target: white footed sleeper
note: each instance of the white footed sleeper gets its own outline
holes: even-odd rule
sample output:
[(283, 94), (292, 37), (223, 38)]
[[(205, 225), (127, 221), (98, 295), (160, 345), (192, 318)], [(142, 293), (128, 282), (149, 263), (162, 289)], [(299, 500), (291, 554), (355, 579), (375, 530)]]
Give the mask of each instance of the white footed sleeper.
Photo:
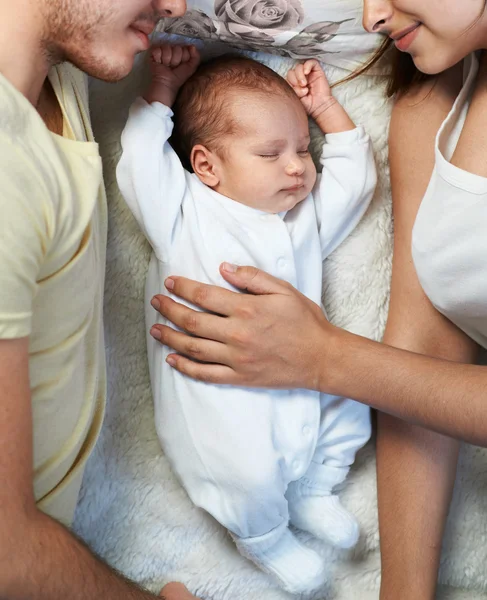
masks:
[[(342, 547), (352, 546), (359, 532), (355, 522), (333, 495), (333, 488), (344, 480), (357, 452), (370, 438), (370, 409), (349, 399), (303, 390), (272, 391), (213, 385), (194, 381), (173, 370), (165, 360), (170, 351), (147, 335), (148, 354), (158, 436), (174, 470), (193, 502), (208, 512), (230, 531), (240, 551), (278, 579), (283, 587), (295, 593), (310, 591), (323, 581), (323, 568), (318, 554), (299, 543), (288, 528), (289, 521), (323, 539)], [(322, 284), (322, 261), (352, 232), (369, 205), (377, 181), (370, 140), (362, 128), (326, 136), (321, 162), (323, 169), (313, 193), (286, 214), (271, 214), (243, 205), (212, 190), (184, 169), (168, 141), (172, 131), (172, 112), (167, 106), (138, 99), (133, 106), (122, 139), (123, 153), (117, 172), (120, 189), (153, 249), (146, 285), (146, 315), (148, 325), (164, 320), (149, 306), (152, 295), (166, 293), (163, 282), (171, 274), (229, 288), (218, 271), (222, 261), (253, 265), (287, 281), (316, 303), (321, 304)]]

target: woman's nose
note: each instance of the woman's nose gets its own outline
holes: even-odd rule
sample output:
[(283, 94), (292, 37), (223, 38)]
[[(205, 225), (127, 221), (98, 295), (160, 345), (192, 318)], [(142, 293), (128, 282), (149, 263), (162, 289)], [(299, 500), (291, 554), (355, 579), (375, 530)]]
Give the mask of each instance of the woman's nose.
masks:
[(186, 11), (186, 0), (154, 0), (159, 14), (163, 17), (179, 17), (184, 15)]
[(376, 33), (383, 32), (392, 16), (394, 10), (392, 4), (391, 0), (364, 0), (363, 15), (363, 27), (370, 33)]

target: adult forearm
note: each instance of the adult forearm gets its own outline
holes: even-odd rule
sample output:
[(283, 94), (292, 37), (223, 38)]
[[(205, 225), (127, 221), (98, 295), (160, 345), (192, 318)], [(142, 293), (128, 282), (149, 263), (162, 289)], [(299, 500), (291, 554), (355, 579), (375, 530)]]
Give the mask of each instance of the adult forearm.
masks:
[(407, 423), (384, 413), (379, 413), (377, 439), (377, 472), (380, 541), (382, 572), (380, 600), (434, 600), (436, 595), (437, 578), (443, 532), (452, 492), (459, 444), (455, 440)]
[(43, 514), (38, 512), (20, 527), (16, 526), (12, 533), (4, 535), (6, 542), (0, 550), (0, 597), (10, 600), (81, 600), (91, 599), (110, 600), (148, 600), (157, 597), (140, 588), (117, 573), (93, 555), (87, 547), (60, 524)]
[(385, 345), (336, 329), (332, 338), (327, 331), (324, 339), (328, 349), (321, 357), (322, 371), (320, 391), (347, 396), (414, 424), (479, 445), (487, 446), (487, 420), (485, 416), (487, 404), (487, 368), (481, 366), (462, 364), (424, 356)]

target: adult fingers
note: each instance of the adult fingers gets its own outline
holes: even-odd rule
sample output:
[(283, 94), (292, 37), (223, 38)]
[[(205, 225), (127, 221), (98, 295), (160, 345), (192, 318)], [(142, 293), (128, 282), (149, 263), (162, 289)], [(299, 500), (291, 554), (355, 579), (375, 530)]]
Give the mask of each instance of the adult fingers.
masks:
[(185, 586), (179, 583), (169, 583), (161, 590), (160, 595), (164, 600), (198, 600), (195, 596), (191, 594)]
[[(202, 283), (182, 277), (172, 276), (165, 280), (166, 287), (171, 293), (203, 309), (219, 315), (228, 316), (234, 313), (242, 303), (242, 295), (236, 292), (230, 291), (222, 287)], [(156, 298), (160, 301), (163, 299), (157, 296)]]
[(240, 267), (227, 263), (223, 263), (220, 268), (220, 272), (226, 281), (238, 288), (249, 292), (255, 295), (282, 294), (288, 295), (294, 289), (290, 284), (267, 273), (257, 268), (248, 266)]
[(231, 368), (227, 366), (218, 364), (206, 364), (195, 362), (181, 355), (168, 355), (167, 362), (182, 374), (186, 375), (190, 378), (208, 383), (234, 385), (240, 385), (240, 380), (236, 372)]
[(165, 345), (179, 353), (195, 360), (208, 363), (223, 363), (228, 362), (228, 347), (221, 343), (192, 336), (177, 331), (169, 326), (161, 325), (156, 325), (151, 328), (151, 335)]
[(226, 340), (226, 329), (227, 323), (226, 318), (204, 312), (197, 311), (177, 302), (167, 296), (159, 295), (153, 299), (152, 304), (153, 308), (175, 325), (186, 332), (199, 337), (218, 341), (222, 341)]

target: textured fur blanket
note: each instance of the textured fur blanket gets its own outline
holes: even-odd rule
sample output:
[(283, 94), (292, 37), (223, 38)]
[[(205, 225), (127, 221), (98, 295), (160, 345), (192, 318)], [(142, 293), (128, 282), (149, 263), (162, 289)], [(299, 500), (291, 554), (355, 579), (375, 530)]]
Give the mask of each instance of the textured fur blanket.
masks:
[[(114, 172), (120, 153), (120, 135), (131, 103), (140, 90), (144, 70), (140, 67), (130, 78), (115, 86), (92, 81), (92, 115), (96, 138), (101, 146), (108, 192), (110, 221), (105, 308), (106, 338), (109, 381), (109, 404), (102, 436), (87, 470), (74, 528), (103, 558), (130, 577), (156, 592), (169, 580), (183, 581), (195, 594), (206, 600), (284, 600), (291, 597), (276, 587), (272, 580), (239, 555), (223, 528), (192, 504), (176, 480), (160, 448), (155, 430), (146, 356), (143, 292), (150, 249), (119, 193)], [(391, 263), (392, 233), (387, 157), (387, 132), (391, 106), (383, 94), (383, 81), (370, 75), (338, 87), (335, 93), (356, 121), (364, 124), (373, 139), (380, 178), (374, 202), (356, 232), (324, 263), (324, 301), (332, 321), (342, 327), (377, 340), (381, 338), (386, 320)], [(443, 600), (479, 600), (487, 596), (487, 451), (464, 446), (459, 466), (458, 479), (444, 544), (439, 598)], [(362, 529), (361, 541), (352, 553), (337, 551), (310, 539), (308, 543), (319, 550), (329, 566), (328, 586), (315, 595), (315, 599), (377, 600), (380, 581), (374, 447), (371, 442), (360, 454), (343, 491), (344, 503), (358, 516)], [(262, 60), (284, 75), (293, 60), (270, 56)], [(332, 82), (348, 74), (336, 68), (326, 68)], [(321, 136), (315, 127), (312, 132), (315, 155), (320, 152)]]

